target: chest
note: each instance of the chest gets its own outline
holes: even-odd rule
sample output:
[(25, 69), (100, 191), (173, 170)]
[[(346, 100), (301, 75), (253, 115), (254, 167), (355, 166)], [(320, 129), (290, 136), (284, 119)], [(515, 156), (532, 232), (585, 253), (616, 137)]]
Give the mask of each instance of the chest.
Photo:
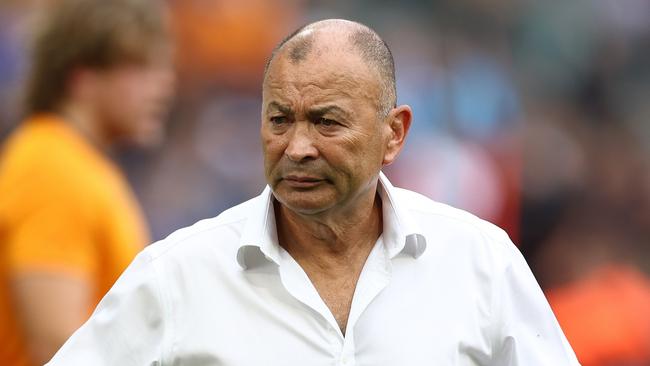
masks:
[(357, 283), (359, 277), (357, 273), (347, 273), (340, 276), (326, 276), (308, 275), (317, 292), (325, 304), (336, 320), (337, 323), (342, 332), (345, 333), (348, 320)]
[[(347, 332), (343, 336), (336, 321), (337, 316), (328, 303), (349, 298), (334, 294), (330, 297), (324, 292), (321, 296), (306, 274), (290, 276), (268, 272), (260, 273), (249, 271), (231, 282), (203, 283), (202, 299), (177, 298), (192, 307), (181, 307), (174, 325), (175, 351), (170, 364), (186, 364), (196, 354), (206, 355), (204, 365), (246, 365), (250, 364), (315, 365), (479, 365), (474, 360), (488, 353), (483, 330), (486, 326), (483, 301), (466, 280), (461, 279), (449, 287), (449, 277), (434, 276), (436, 271), (419, 270), (410, 266), (395, 266), (389, 274), (377, 268), (364, 269), (352, 294), (348, 315)], [(198, 320), (193, 314), (208, 314)], [(184, 294), (199, 293), (187, 288)], [(422, 281), (413, 281), (418, 275)]]

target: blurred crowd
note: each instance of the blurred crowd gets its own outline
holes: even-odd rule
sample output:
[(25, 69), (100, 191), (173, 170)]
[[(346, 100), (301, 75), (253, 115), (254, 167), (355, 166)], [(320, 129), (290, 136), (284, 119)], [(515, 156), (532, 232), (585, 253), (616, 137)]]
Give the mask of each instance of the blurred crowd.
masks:
[[(531, 265), (578, 357), (585, 366), (616, 365), (650, 365), (650, 99), (650, 0), (566, 0), (562, 1), (498, 0), (347, 1), (343, 0), (169, 0), (176, 47), (177, 96), (168, 119), (166, 141), (156, 149), (127, 151), (116, 157), (126, 171), (147, 216), (154, 239), (161, 239), (176, 229), (217, 213), (260, 192), (264, 184), (259, 130), (262, 72), (267, 55), (284, 34), (309, 21), (330, 17), (358, 20), (373, 27), (390, 45), (396, 62), (399, 101), (413, 106), (414, 121), (404, 153), (386, 172), (394, 183), (471, 212), (506, 229)], [(26, 49), (30, 20), (43, 1), (4, 0), (0, 2), (0, 139), (15, 127), (22, 117), (20, 92), (27, 64)]]

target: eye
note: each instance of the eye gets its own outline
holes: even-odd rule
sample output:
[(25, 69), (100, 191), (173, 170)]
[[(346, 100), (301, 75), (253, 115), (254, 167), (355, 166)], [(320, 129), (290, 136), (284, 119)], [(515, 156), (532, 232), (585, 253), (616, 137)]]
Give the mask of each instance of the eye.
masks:
[(320, 118), (316, 123), (324, 127), (332, 127), (339, 123), (331, 119), (325, 118)]
[(288, 120), (287, 117), (283, 116), (275, 116), (270, 118), (270, 122), (274, 125), (278, 126), (284, 124), (289, 121)]

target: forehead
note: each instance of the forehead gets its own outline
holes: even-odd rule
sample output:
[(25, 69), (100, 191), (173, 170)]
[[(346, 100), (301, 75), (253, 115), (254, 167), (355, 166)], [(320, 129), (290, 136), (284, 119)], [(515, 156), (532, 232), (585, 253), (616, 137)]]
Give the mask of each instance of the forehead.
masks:
[(281, 98), (292, 99), (296, 98), (343, 97), (355, 99), (366, 98), (374, 101), (378, 98), (379, 88), (378, 75), (354, 52), (346, 48), (319, 47), (312, 48), (305, 58), (297, 61), (290, 56), (290, 48), (278, 54), (270, 65), (263, 85), (264, 98)]

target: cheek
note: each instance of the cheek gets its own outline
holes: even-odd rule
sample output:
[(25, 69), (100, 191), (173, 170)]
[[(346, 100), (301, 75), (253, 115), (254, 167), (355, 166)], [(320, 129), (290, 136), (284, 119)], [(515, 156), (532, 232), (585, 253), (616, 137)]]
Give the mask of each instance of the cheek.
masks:
[(266, 132), (262, 128), (261, 135), (261, 142), (264, 159), (265, 166), (267, 170), (273, 167), (281, 158), (284, 155), (285, 145), (281, 137), (276, 135), (271, 134)]
[(141, 96), (142, 92), (128, 80), (115, 80), (114, 82), (107, 84), (102, 96), (102, 103), (107, 111), (108, 112), (114, 115), (126, 117), (136, 114), (141, 105)]
[(356, 131), (344, 137), (343, 137), (338, 144), (345, 152), (346, 156), (354, 158), (356, 164), (373, 159), (378, 152), (380, 145), (378, 136), (362, 131)]
[(263, 129), (261, 131), (261, 141), (263, 152), (265, 155), (277, 153), (277, 150), (279, 150), (279, 146), (278, 137), (271, 134)]
[(341, 142), (341, 145), (344, 149), (344, 154), (341, 154), (341, 158), (346, 160), (350, 170), (360, 178), (365, 179), (361, 177), (368, 174), (372, 174), (381, 169), (384, 156), (384, 151), (382, 141), (380, 135), (360, 132), (350, 136)]
[(96, 100), (100, 112), (103, 117), (114, 123), (117, 123), (123, 120), (125, 116), (129, 116), (133, 101), (128, 94), (126, 96), (118, 85), (107, 85), (102, 91), (101, 95)]
[(109, 91), (102, 102), (102, 114), (108, 125), (107, 126), (113, 135), (121, 136), (121, 138), (150, 138), (160, 139), (157, 135), (161, 133), (161, 122), (154, 115), (151, 107), (142, 102), (140, 95), (141, 91), (131, 87), (121, 85), (121, 87), (116, 87)]
[(144, 113), (147, 109), (151, 107), (152, 93), (150, 90), (150, 86), (138, 85), (134, 85), (132, 81), (127, 84), (122, 86), (122, 99), (126, 99), (128, 95), (130, 100), (127, 103), (130, 110), (134, 113)]
[(132, 73), (125, 73), (115, 80), (113, 87), (113, 91), (116, 96), (121, 102), (126, 104), (133, 111), (141, 110), (144, 111), (158, 104), (162, 104), (170, 99), (171, 93), (169, 86), (170, 84), (153, 75), (142, 73), (130, 72)]

